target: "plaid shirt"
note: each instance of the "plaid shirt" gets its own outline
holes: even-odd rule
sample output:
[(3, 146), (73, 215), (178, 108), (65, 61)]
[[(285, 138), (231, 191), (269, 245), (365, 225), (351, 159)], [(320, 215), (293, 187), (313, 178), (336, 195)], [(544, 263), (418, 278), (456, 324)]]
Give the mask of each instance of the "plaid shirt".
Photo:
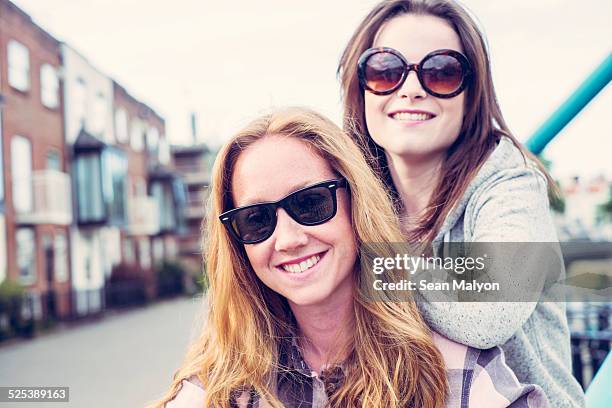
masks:
[[(449, 391), (445, 406), (449, 408), (480, 407), (513, 407), (517, 408), (548, 407), (548, 401), (540, 386), (529, 384), (520, 384), (515, 375), (505, 362), (503, 353), (500, 347), (483, 350), (467, 347), (434, 333), (434, 342), (444, 357), (448, 377)], [(336, 366), (324, 368), (319, 375), (310, 369), (305, 362), (296, 341), (293, 339), (281, 348), (279, 366), (288, 368), (278, 373), (275, 387), (278, 398), (287, 408), (325, 408), (329, 396), (341, 385), (344, 377), (342, 367)], [(183, 385), (176, 398), (167, 404), (167, 408), (189, 408), (202, 407), (204, 392), (201, 384), (195, 376), (188, 381), (184, 380)], [(232, 406), (240, 408), (264, 408), (270, 406), (255, 393), (244, 391), (232, 401)]]

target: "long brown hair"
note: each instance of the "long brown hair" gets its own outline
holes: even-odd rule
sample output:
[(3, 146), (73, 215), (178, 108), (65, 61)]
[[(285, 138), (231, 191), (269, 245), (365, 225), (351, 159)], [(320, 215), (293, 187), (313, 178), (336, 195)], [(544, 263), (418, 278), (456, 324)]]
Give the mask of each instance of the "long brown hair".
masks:
[[(241, 390), (253, 390), (274, 407), (283, 407), (270, 388), (277, 368), (279, 339), (290, 335), (294, 321), (285, 299), (269, 289), (259, 280), (252, 269), (243, 247), (234, 240), (217, 218), (221, 212), (233, 208), (231, 179), (234, 166), (240, 153), (259, 140), (270, 135), (278, 135), (300, 139), (328, 161), (332, 169), (348, 181), (351, 204), (351, 220), (359, 246), (365, 243), (401, 242), (402, 238), (395, 212), (380, 179), (373, 174), (359, 148), (344, 132), (329, 120), (310, 110), (294, 108), (273, 113), (257, 119), (235, 135), (219, 152), (214, 166), (204, 244), (209, 283), (207, 323), (199, 340), (192, 345), (183, 365), (177, 372), (169, 391), (155, 406), (159, 407), (176, 396), (182, 381), (196, 374), (205, 388), (205, 407), (229, 407), (232, 395)], [(330, 398), (330, 406), (345, 407), (442, 407), (447, 393), (446, 373), (441, 355), (433, 343), (430, 331), (419, 314), (414, 302), (372, 302), (363, 292), (363, 288), (372, 287), (363, 280), (373, 279), (372, 274), (361, 272), (359, 260), (355, 267), (354, 325), (343, 384)]]
[(454, 29), (459, 38), (464, 52), (471, 64), (474, 72), (473, 79), (466, 91), (464, 120), (457, 139), (448, 150), (437, 185), (432, 194), (428, 207), (416, 226), (409, 234), (408, 240), (430, 242), (435, 237), (445, 218), (464, 193), (470, 182), (502, 136), (507, 136), (522, 153), (526, 161), (531, 160), (547, 179), (549, 187), (554, 189), (555, 184), (537, 158), (525, 149), (511, 133), (503, 117), (495, 94), (486, 44), (475, 22), (463, 8), (452, 0), (385, 0), (378, 4), (362, 21), (352, 36), (343, 53), (338, 68), (343, 93), (344, 115), (344, 128), (361, 146), (375, 172), (385, 183), (393, 197), (397, 208), (401, 210), (402, 204), (390, 174), (384, 150), (374, 142), (368, 132), (365, 117), (364, 91), (359, 84), (357, 65), (360, 55), (373, 44), (375, 37), (384, 23), (397, 16), (404, 14), (429, 15), (443, 19)]

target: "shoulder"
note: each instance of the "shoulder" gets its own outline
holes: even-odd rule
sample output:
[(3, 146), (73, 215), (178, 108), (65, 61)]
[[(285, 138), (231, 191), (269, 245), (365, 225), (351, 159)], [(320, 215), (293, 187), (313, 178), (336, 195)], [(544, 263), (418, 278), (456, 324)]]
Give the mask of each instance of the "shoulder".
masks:
[(494, 241), (506, 241), (527, 242), (538, 241), (545, 242), (556, 241), (549, 203), (547, 179), (534, 162), (527, 157), (508, 139), (503, 139), (475, 178), (466, 204), (464, 217), (465, 233), (468, 240), (488, 239)]
[(168, 402), (165, 406), (167, 408), (194, 408), (203, 406), (205, 394), (202, 384), (196, 376), (193, 376), (188, 379), (181, 382), (181, 387), (174, 399)]
[[(455, 227), (458, 221), (462, 218), (464, 227), (461, 232), (465, 241), (472, 241), (478, 227), (489, 227), (497, 224), (489, 222), (502, 219), (509, 215), (513, 217), (508, 223), (519, 228), (523, 226), (533, 224), (532, 217), (543, 219), (547, 222), (542, 216), (549, 212), (548, 188), (546, 176), (540, 171), (536, 162), (522, 152), (510, 138), (503, 137), (471, 179), (461, 197), (454, 205), (452, 209), (446, 217), (436, 239), (440, 239), (445, 232)], [(521, 241), (522, 236), (512, 237), (515, 241)], [(526, 241), (532, 241), (537, 237), (532, 237)]]
[(509, 138), (503, 137), (497, 146), (475, 176), (471, 184), (475, 196), (481, 194), (485, 191), (500, 185), (509, 188), (520, 186), (527, 191), (537, 190), (541, 192), (546, 192), (548, 188), (547, 184), (547, 180), (534, 161), (523, 153)]

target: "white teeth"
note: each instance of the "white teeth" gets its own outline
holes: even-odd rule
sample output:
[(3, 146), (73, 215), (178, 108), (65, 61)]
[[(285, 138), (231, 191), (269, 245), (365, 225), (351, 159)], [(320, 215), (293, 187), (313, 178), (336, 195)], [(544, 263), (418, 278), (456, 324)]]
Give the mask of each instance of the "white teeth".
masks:
[(286, 271), (292, 273), (300, 273), (305, 271), (315, 265), (319, 261), (321, 257), (319, 255), (315, 255), (302, 262), (298, 264), (285, 264), (281, 267)]
[(397, 112), (392, 115), (392, 118), (396, 120), (405, 121), (423, 121), (431, 119), (433, 115), (426, 113), (419, 113), (401, 112)]

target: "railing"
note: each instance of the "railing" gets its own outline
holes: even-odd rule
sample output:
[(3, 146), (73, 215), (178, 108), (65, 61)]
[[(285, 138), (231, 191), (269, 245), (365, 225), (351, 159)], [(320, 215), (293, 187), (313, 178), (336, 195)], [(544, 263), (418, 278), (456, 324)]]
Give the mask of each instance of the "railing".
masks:
[(175, 167), (176, 171), (180, 174), (185, 184), (210, 184), (211, 174), (204, 161), (201, 163), (175, 163)]
[(195, 256), (200, 257), (202, 253), (202, 246), (201, 235), (197, 234), (193, 234), (189, 235), (186, 235), (180, 238), (179, 243), (179, 247), (180, 255), (184, 256), (193, 257)]
[(206, 185), (210, 184), (211, 174), (207, 171), (202, 171), (200, 172), (195, 172), (181, 173), (181, 177), (182, 177), (185, 184), (199, 184)]
[(555, 138), (559, 133), (601, 90), (605, 88), (612, 79), (612, 53), (610, 53), (598, 67), (593, 72), (575, 91), (541, 126), (527, 141), (526, 145), (530, 151), (537, 155), (541, 153), (549, 142)]
[(569, 303), (567, 314), (571, 331), (572, 363), (574, 376), (582, 385), (585, 390), (610, 351), (612, 344), (612, 304), (594, 303)]
[[(568, 303), (568, 320), (571, 331), (573, 374), (585, 389), (588, 385), (610, 351), (612, 340), (612, 330), (611, 319), (612, 303), (603, 304), (579, 303)], [(605, 59), (577, 89), (569, 97), (536, 131), (526, 142), (526, 146), (532, 153), (539, 155), (545, 148), (561, 131), (596, 95), (608, 85), (612, 79), (612, 53), (609, 53)], [(566, 254), (566, 262), (571, 262), (570, 258), (580, 258), (586, 254)]]
[(70, 176), (66, 173), (54, 170), (41, 170), (33, 172), (32, 177), (14, 180), (14, 191), (24, 191), (29, 189), (32, 193), (32, 204), (30, 208), (20, 208), (16, 205), (16, 219), (19, 224), (46, 224), (69, 225), (72, 221), (71, 187)]

